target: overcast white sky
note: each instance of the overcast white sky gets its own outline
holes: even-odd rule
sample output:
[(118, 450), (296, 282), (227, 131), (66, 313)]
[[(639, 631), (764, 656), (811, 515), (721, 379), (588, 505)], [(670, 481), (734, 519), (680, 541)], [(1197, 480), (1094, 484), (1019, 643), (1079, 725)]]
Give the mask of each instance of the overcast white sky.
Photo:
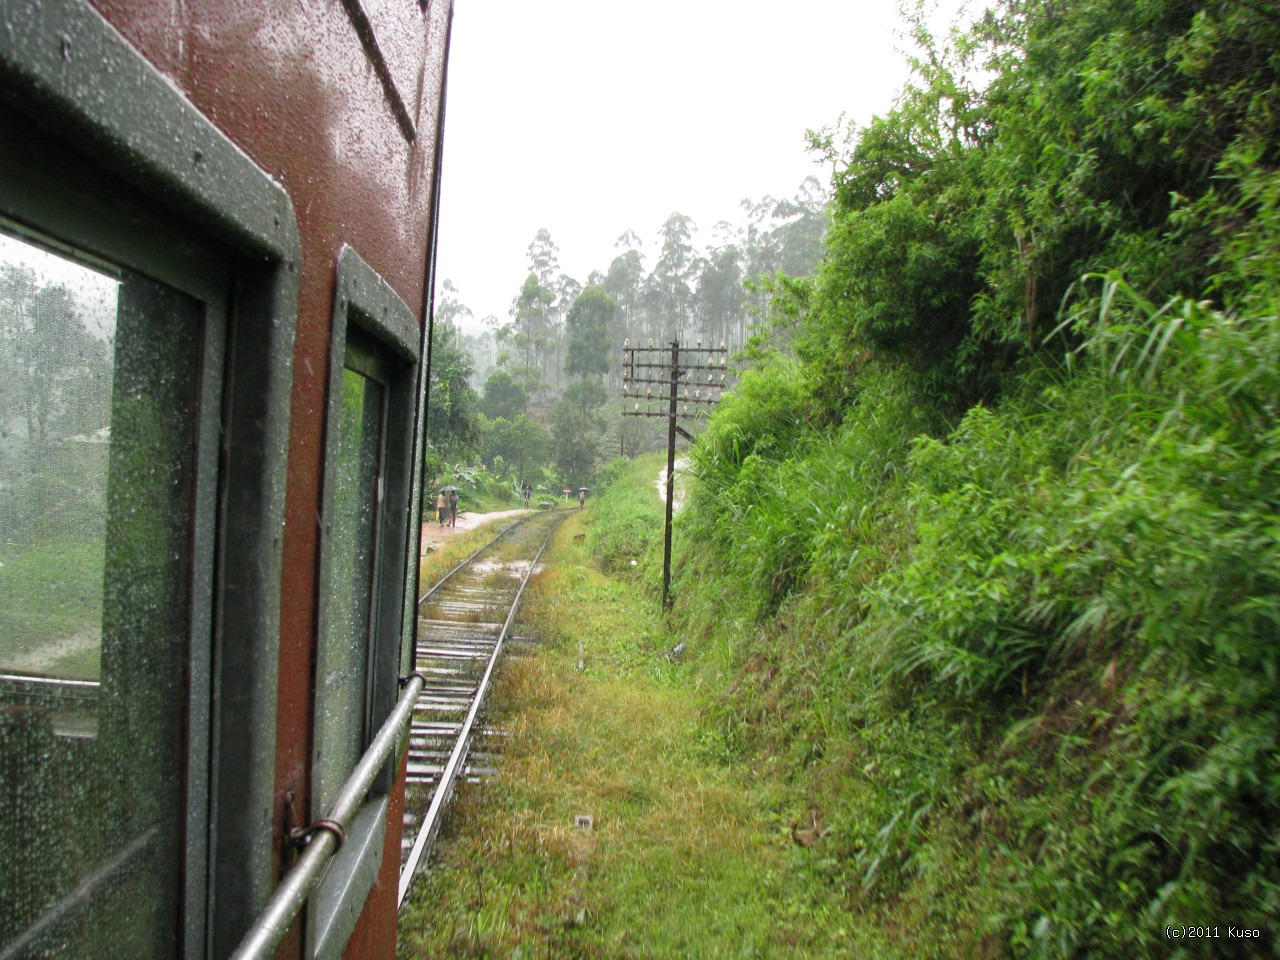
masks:
[[(830, 173), (805, 148), (804, 130), (832, 125), (843, 111), (860, 124), (889, 108), (906, 77), (903, 29), (895, 0), (653, 0), (641, 3), (616, 0), (456, 0), (446, 115), (437, 283), (451, 279), (478, 322), (491, 313), (503, 321), (528, 271), (527, 249), (538, 229), (545, 226), (558, 246), (561, 269), (583, 283), (592, 269), (607, 270), (617, 237), (630, 227), (643, 239), (647, 269), (658, 252), (657, 230), (674, 210), (690, 215), (706, 237), (718, 220), (742, 223), (739, 200), (791, 195), (810, 173), (826, 183)], [(956, 0), (942, 0), (946, 11), (958, 7)]]

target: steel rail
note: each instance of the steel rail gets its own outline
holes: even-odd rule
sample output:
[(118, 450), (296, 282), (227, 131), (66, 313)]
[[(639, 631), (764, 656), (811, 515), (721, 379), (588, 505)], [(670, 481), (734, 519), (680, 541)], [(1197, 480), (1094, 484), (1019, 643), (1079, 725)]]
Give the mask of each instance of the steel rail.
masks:
[(536, 514), (531, 513), (523, 517), (517, 519), (503, 529), (494, 537), (446, 573), (431, 587), (418, 598), (416, 607), (421, 608), (424, 602), (439, 590), (457, 573), (469, 564), (481, 553), (493, 546)]
[(486, 697), (491, 680), (529, 579), (559, 522), (550, 525), (545, 537), (531, 561), (511, 602), (510, 609), (488, 660), (484, 673), (457, 735), (449, 758), (441, 773), (428, 810), (420, 826), (409, 855), (401, 869), (396, 907), (402, 907), (415, 875), (439, 828), (442, 812), (452, 792), (455, 779), (466, 757), (472, 730), (481, 707)]
[(337, 830), (344, 832), (363, 801), (382, 767), (399, 741), (425, 683), (422, 675), (412, 674), (393, 710), (331, 805), (299, 857), (232, 955), (231, 960), (268, 960), (314, 889), (339, 845)]

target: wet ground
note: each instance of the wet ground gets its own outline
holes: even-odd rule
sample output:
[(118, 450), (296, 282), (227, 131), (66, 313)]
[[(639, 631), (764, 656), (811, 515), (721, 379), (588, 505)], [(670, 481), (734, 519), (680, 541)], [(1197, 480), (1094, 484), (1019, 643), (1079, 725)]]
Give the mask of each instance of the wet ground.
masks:
[(434, 520), (423, 523), (420, 549), (425, 554), (431, 546), (445, 541), (455, 534), (474, 529), (487, 523), (525, 514), (532, 511), (521, 509), (480, 513), (460, 510), (454, 528), (447, 525), (442, 526)]

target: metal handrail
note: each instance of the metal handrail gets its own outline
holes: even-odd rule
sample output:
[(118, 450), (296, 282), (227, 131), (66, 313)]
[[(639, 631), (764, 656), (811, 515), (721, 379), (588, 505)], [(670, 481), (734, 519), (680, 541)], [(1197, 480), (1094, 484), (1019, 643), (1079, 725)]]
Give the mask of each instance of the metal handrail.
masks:
[(338, 848), (338, 831), (344, 831), (364, 800), (379, 771), (398, 742), (403, 729), (408, 723), (424, 684), (422, 675), (412, 674), (395, 707), (322, 819), (316, 824), (325, 828), (316, 830), (299, 857), (232, 955), (231, 960), (268, 960), (318, 883), (329, 861)]

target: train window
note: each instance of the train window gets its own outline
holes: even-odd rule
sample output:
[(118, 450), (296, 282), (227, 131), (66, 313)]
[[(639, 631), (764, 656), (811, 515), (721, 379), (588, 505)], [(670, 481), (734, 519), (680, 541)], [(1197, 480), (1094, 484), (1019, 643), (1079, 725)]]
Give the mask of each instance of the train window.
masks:
[[(401, 650), (401, 619), (406, 569), (414, 398), (417, 381), (418, 329), (410, 309), (353, 249), (346, 247), (339, 256), (332, 339), (322, 516), (321, 578), (322, 582), (316, 673), (312, 809), (320, 817), (341, 788), (395, 703)], [(339, 957), (377, 875), (385, 837), (388, 769), (357, 816), (313, 899), (308, 926), (313, 957)]]
[(274, 774), (281, 551), (298, 246), (296, 222), (285, 191), (224, 136), (84, 0), (44, 0), (7, 9), (0, 39), (0, 674), (0, 957), (203, 957), (228, 954), (270, 896), (276, 882)]
[(318, 697), (322, 709), (317, 717), (317, 767), (319, 807), (327, 807), (360, 757), (369, 732), (367, 710), (368, 665), (378, 614), (377, 550), (380, 531), (378, 508), (384, 477), (384, 439), (388, 377), (377, 353), (357, 346), (358, 339), (349, 332), (341, 378), (337, 434), (331, 446), (333, 494), (326, 531), (329, 549), (325, 604), (331, 614), (326, 625), (325, 663), (316, 680), (323, 688)]
[[(5, 532), (0, 556), (0, 742), (6, 795), (0, 805), (0, 861), (6, 865), (0, 887), (0, 943), (24, 945), (33, 955), (162, 957), (172, 955), (180, 939), (180, 895), (185, 854), (184, 726), (191, 707), (187, 665), (208, 651), (207, 618), (192, 616), (194, 604), (208, 605), (209, 584), (192, 582), (204, 305), (173, 289), (127, 270), (103, 273), (0, 232), (0, 526)], [(102, 928), (113, 930), (110, 947), (101, 945)]]

